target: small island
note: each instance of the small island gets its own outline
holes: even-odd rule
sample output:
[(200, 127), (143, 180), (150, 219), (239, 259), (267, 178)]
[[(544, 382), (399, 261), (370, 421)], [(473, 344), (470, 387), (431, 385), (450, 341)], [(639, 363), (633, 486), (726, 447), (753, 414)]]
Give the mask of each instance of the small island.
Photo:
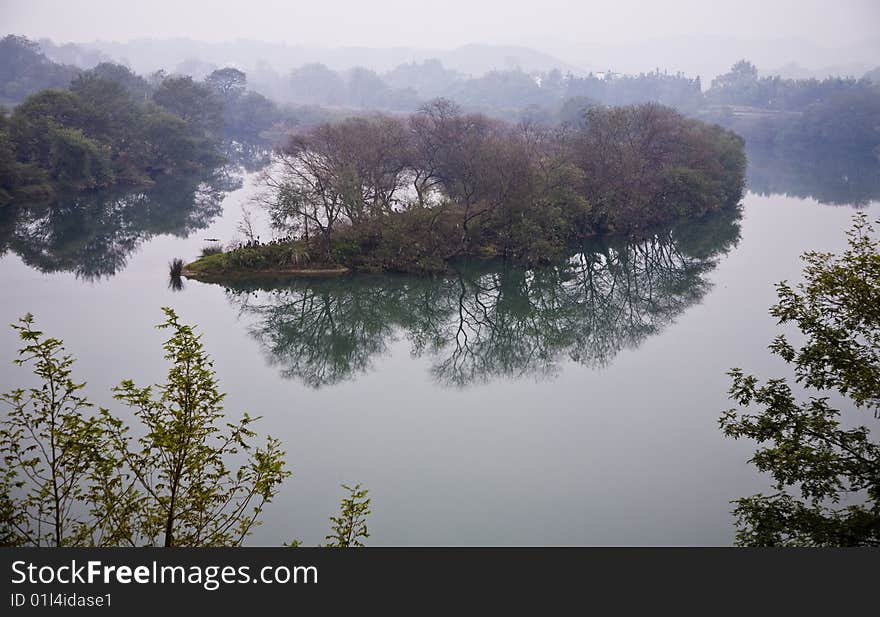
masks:
[(587, 106), (577, 122), (551, 127), (525, 122), (514, 125), (476, 113), (464, 113), (456, 104), (441, 99), (408, 116), (371, 115), (322, 124), (292, 138), (278, 151), (277, 162), (266, 174), (267, 191), (262, 199), (281, 238), (268, 243), (249, 240), (226, 251), (214, 251), (185, 266), (182, 273), (192, 278), (217, 280), (258, 275), (321, 275), (355, 271), (429, 274), (445, 272), (455, 259), (501, 259), (527, 267), (551, 263), (577, 242), (599, 235), (632, 235), (656, 225), (736, 207), (743, 194), (746, 160), (742, 138), (719, 127), (688, 118), (658, 103), (619, 107)]

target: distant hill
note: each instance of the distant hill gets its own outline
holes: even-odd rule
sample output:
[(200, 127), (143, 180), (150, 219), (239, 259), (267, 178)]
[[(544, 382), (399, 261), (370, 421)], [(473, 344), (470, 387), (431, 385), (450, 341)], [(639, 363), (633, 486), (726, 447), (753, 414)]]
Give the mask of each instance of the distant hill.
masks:
[(321, 63), (335, 70), (343, 70), (360, 66), (379, 72), (386, 72), (401, 64), (422, 61), (434, 58), (439, 59), (445, 67), (467, 75), (481, 75), (491, 70), (518, 67), (527, 72), (559, 69), (564, 72), (583, 73), (578, 68), (556, 57), (528, 47), (474, 44), (449, 50), (421, 49), (406, 47), (352, 47), (320, 48), (245, 40), (214, 43), (175, 38), (171, 39), (138, 39), (124, 43), (105, 41), (77, 44), (85, 57), (87, 49), (123, 62), (139, 73), (148, 74), (159, 69), (173, 70), (181, 64), (194, 61), (217, 66), (235, 65), (246, 70), (268, 65), (277, 72), (284, 73), (304, 64)]
[(420, 51), (424, 59), (436, 57), (448, 68), (467, 74), (478, 76), (495, 69), (519, 68), (526, 72), (539, 71), (543, 72), (556, 69), (578, 75), (586, 72), (558, 58), (527, 47), (514, 46), (481, 45), (473, 44), (446, 51)]
[(221, 42), (206, 42), (183, 38), (143, 38), (126, 42), (100, 41), (62, 45), (44, 39), (39, 42), (45, 54), (56, 62), (87, 68), (111, 58), (127, 65), (140, 74), (147, 75), (159, 69), (201, 77), (220, 66), (237, 66), (252, 75), (267, 73), (285, 76), (293, 69), (312, 63), (321, 63), (334, 70), (343, 71), (359, 66), (384, 74), (402, 64), (420, 63), (432, 59), (438, 59), (445, 68), (466, 76), (480, 76), (490, 71), (518, 67), (527, 73), (555, 69), (581, 76), (591, 71), (635, 74), (661, 69), (701, 77), (705, 87), (738, 60), (748, 58), (761, 67), (779, 67), (761, 71), (762, 75), (778, 75), (789, 78), (822, 78), (830, 76), (860, 76), (875, 65), (880, 53), (880, 40), (853, 42), (848, 48), (834, 49), (797, 39), (777, 39), (730, 36), (691, 35), (613, 43), (602, 43), (586, 40), (559, 44), (553, 55), (530, 47), (515, 45), (470, 44), (451, 49), (423, 49), (411, 47), (318, 47), (240, 39)]

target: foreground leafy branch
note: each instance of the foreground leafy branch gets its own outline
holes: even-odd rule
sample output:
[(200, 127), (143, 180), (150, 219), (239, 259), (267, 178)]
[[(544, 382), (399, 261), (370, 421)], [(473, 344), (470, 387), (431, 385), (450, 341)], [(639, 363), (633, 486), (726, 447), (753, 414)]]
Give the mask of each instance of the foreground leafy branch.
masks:
[[(212, 363), (190, 326), (181, 324), (173, 310), (165, 308), (167, 320), (159, 328), (171, 330), (171, 336), (164, 345), (167, 359), (171, 364), (165, 384), (156, 387), (156, 397), (152, 387), (139, 388), (129, 379), (113, 390), (117, 399), (129, 405), (146, 429), (146, 435), (132, 443), (127, 426), (105, 411), (103, 418), (115, 450), (122, 458), (123, 466), (135, 479), (133, 490), (139, 505), (138, 543), (154, 545), (161, 541), (165, 546), (219, 546), (240, 545), (256, 523), (264, 505), (271, 500), (282, 480), (291, 474), (284, 469), (283, 452), (277, 439), (267, 438), (265, 446), (252, 452), (251, 440), (256, 436), (249, 426), (255, 419), (245, 414), (240, 422), (223, 424), (222, 403), (225, 395), (219, 392)], [(237, 471), (227, 468), (226, 457), (252, 453)]]
[(72, 359), (59, 339), (47, 338), (33, 326), (33, 318), (29, 313), (12, 326), (24, 344), (15, 363), (21, 366), (32, 365), (34, 374), (43, 382), (40, 387), (16, 390), (0, 395), (0, 400), (11, 408), (0, 426), (0, 453), (3, 463), (0, 473), (0, 516), (0, 540), (5, 544), (51, 545), (60, 546), (79, 544), (92, 533), (95, 525), (82, 516), (82, 506), (86, 497), (91, 464), (99, 461), (107, 444), (103, 430), (95, 417), (85, 417), (83, 411), (93, 406), (82, 393), (85, 384), (75, 382), (72, 377)]
[(340, 515), (329, 517), (332, 524), (331, 534), (326, 537), (328, 547), (346, 548), (363, 547), (363, 541), (370, 536), (367, 528), (366, 519), (371, 512), (370, 507), (371, 499), (367, 497), (368, 489), (362, 489), (360, 484), (350, 486), (343, 484), (342, 488), (348, 491), (349, 495), (340, 501)]
[[(805, 281), (794, 288), (784, 281), (777, 286), (779, 301), (770, 311), (783, 324), (795, 324), (806, 340), (799, 348), (780, 334), (769, 347), (794, 367), (797, 383), (820, 394), (800, 403), (785, 379), (772, 379), (761, 385), (756, 378), (736, 369), (730, 372), (733, 382), (729, 395), (742, 407), (758, 407), (756, 414), (734, 409), (725, 412), (719, 422), (726, 437), (755, 439), (760, 446), (750, 462), (774, 478), (775, 495), (760, 495), (736, 500), (737, 543), (743, 545), (880, 546), (880, 445), (876, 440), (876, 429), (863, 424), (864, 417), (853, 412), (880, 409), (880, 244), (864, 214), (858, 214), (848, 235), (848, 249), (840, 255), (812, 252), (805, 254)], [(847, 406), (838, 410), (830, 400), (833, 393), (843, 397)]]
[[(224, 422), (222, 405), (225, 395), (219, 391), (213, 365), (193, 327), (181, 323), (173, 310), (165, 308), (166, 321), (158, 327), (171, 331), (163, 349), (170, 365), (164, 385), (139, 387), (127, 379), (113, 390), (116, 399), (127, 404), (140, 424), (135, 430), (140, 437), (130, 436), (131, 427), (105, 408), (89, 414), (93, 406), (82, 394), (85, 384), (72, 380), (72, 359), (59, 339), (48, 338), (33, 327), (33, 318), (28, 314), (14, 326), (24, 343), (16, 364), (31, 365), (40, 385), (30, 389), (16, 389), (0, 397), (10, 410), (0, 419), (0, 541), (1, 545), (60, 546), (240, 546), (258, 522), (261, 514), (289, 474), (279, 440), (267, 437), (263, 447), (254, 447), (253, 418), (246, 414), (237, 422)], [(334, 521), (334, 546), (362, 546), (359, 539), (368, 537), (365, 521), (370, 503), (358, 484)], [(237, 468), (228, 466), (228, 459), (244, 460)]]

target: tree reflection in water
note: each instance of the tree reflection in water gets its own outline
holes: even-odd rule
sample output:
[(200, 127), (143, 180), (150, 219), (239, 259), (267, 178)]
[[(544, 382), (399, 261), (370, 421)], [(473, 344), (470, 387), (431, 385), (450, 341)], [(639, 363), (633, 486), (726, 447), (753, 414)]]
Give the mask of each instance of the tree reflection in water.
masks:
[(68, 271), (85, 280), (93, 280), (112, 276), (124, 268), (130, 255), (143, 243), (156, 236), (164, 234), (185, 237), (195, 230), (206, 228), (222, 211), (222, 201), (226, 194), (242, 187), (243, 174), (264, 167), (268, 158), (267, 150), (240, 145), (227, 145), (226, 155), (230, 163), (209, 174), (187, 177), (161, 178), (150, 188), (136, 191), (119, 189), (64, 196), (49, 204), (11, 207), (0, 211), (0, 255), (9, 250), (18, 254), (26, 264), (43, 272)]
[(501, 378), (554, 376), (565, 358), (590, 367), (606, 366), (623, 349), (634, 348), (672, 322), (682, 311), (702, 300), (711, 285), (706, 278), (719, 257), (731, 249), (739, 239), (739, 212), (733, 211), (659, 230), (638, 240), (593, 242), (555, 266), (531, 270), (514, 269), (495, 264), (461, 264), (454, 275), (434, 279), (387, 275), (379, 276), (355, 275), (340, 278), (271, 280), (231, 283), (226, 287), (229, 300), (248, 318), (250, 333), (261, 343), (271, 364), (280, 366), (282, 375), (315, 387), (330, 385), (367, 373), (375, 359), (383, 355), (394, 340), (408, 339), (413, 355), (430, 358), (432, 377), (440, 384), (460, 387)]
[(828, 148), (777, 151), (756, 145), (747, 148), (748, 165), (747, 176), (748, 190), (760, 195), (782, 194), (795, 197), (816, 199), (821, 204), (863, 206), (880, 198), (880, 160), (877, 155), (861, 154), (847, 150)]

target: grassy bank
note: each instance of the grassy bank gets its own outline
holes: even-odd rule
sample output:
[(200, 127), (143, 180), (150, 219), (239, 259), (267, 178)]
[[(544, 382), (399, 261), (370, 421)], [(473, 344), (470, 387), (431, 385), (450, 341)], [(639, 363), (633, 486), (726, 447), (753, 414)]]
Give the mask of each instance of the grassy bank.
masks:
[[(349, 269), (338, 264), (286, 263), (279, 259), (280, 249), (292, 250), (292, 242), (290, 247), (281, 243), (273, 245), (266, 245), (237, 249), (233, 251), (206, 255), (183, 267), (182, 274), (189, 278), (211, 282), (216, 281), (267, 276), (337, 276), (347, 273)], [(242, 259), (245, 255), (252, 258), (245, 263)], [(252, 259), (256, 256), (261, 256), (260, 260)]]

